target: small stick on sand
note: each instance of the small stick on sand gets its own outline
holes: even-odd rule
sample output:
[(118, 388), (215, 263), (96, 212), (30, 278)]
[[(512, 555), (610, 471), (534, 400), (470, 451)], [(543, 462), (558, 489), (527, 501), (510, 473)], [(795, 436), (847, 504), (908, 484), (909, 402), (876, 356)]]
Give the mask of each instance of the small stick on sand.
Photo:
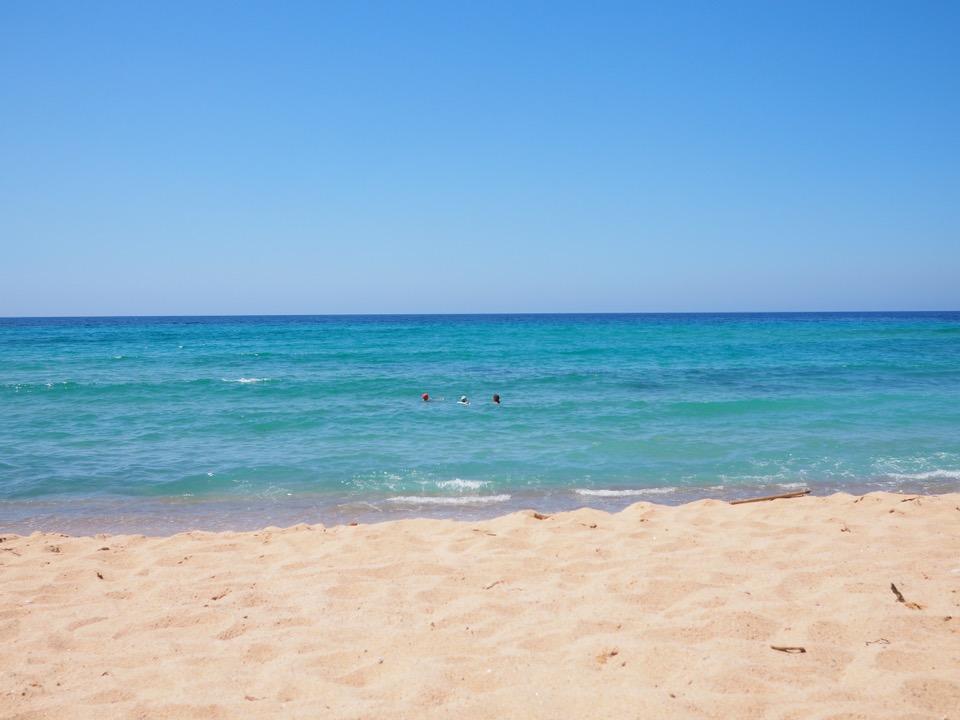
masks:
[(897, 601), (906, 605), (907, 608), (921, 610), (925, 607), (913, 601), (908, 602), (897, 588), (895, 584), (891, 583), (891, 589), (897, 597)]
[(771, 645), (770, 647), (775, 650), (791, 654), (795, 654), (806, 653), (806, 649), (804, 647), (784, 646), (775, 646)]
[(732, 505), (741, 504), (779, 499), (784, 499), (800, 497), (810, 493), (811, 489), (805, 489), (805, 490), (762, 497), (731, 501), (728, 503)]

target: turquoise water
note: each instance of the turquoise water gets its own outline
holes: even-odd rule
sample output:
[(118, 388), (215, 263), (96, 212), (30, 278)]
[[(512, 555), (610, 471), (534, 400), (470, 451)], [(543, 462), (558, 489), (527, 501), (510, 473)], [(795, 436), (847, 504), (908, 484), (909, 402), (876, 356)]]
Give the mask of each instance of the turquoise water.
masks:
[(481, 517), (529, 507), (548, 512), (588, 505), (613, 511), (641, 499), (672, 504), (703, 497), (731, 499), (809, 487), (817, 494), (844, 491), (946, 492), (960, 490), (960, 313), (877, 314), (398, 316), (44, 319), (0, 319), (0, 531), (165, 532), (187, 529), (246, 529), (303, 522), (365, 522), (410, 516)]

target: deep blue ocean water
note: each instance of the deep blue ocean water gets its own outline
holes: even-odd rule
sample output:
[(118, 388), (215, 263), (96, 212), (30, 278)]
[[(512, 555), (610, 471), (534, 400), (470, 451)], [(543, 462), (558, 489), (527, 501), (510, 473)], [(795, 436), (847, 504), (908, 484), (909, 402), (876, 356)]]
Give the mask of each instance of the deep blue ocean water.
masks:
[(639, 500), (673, 504), (704, 497), (731, 499), (809, 488), (817, 495), (838, 491), (948, 492), (960, 490), (960, 312), (938, 313), (233, 317), (183, 318), (0, 319), (0, 531), (122, 532), (165, 533), (189, 529), (250, 529), (301, 522), (330, 524), (421, 516), (460, 518), (487, 517), (530, 507), (547, 513), (586, 505), (614, 511)]

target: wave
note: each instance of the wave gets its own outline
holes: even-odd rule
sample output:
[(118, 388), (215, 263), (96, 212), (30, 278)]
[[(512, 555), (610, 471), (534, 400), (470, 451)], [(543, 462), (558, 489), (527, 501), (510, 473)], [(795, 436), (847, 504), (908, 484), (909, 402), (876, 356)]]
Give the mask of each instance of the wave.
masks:
[[(787, 480), (781, 474), (761, 475), (728, 475), (722, 474), (717, 477), (724, 483), (716, 489), (722, 489), (726, 486), (741, 487), (761, 487), (766, 486), (780, 488), (786, 491), (807, 488), (810, 482), (802, 480)], [(799, 472), (793, 475), (802, 477), (805, 473)]]
[(457, 478), (458, 479), (444, 481), (440, 481), (436, 483), (437, 488), (447, 490), (447, 489), (464, 490), (478, 490), (490, 484), (488, 481), (478, 481), (464, 480)]
[(394, 504), (417, 505), (488, 505), (508, 502), (512, 496), (508, 494), (501, 494), (497, 495), (473, 496), (459, 496), (455, 497), (445, 496), (399, 496), (391, 498), (387, 501)]
[(769, 479), (765, 482), (754, 482), (743, 484), (729, 481), (722, 484), (703, 485), (651, 487), (647, 488), (620, 488), (616, 489), (594, 488), (575, 488), (573, 492), (584, 497), (601, 498), (625, 498), (638, 497), (676, 495), (683, 501), (691, 495), (702, 495), (706, 493), (718, 493), (744, 491), (756, 491), (763, 488), (769, 488), (771, 492), (778, 491), (787, 492), (809, 488), (809, 484), (805, 482), (778, 482)]
[(920, 481), (937, 479), (950, 480), (960, 480), (960, 470), (952, 470), (936, 469), (938, 470), (916, 473), (889, 473), (888, 477), (899, 480), (908, 480)]
[(245, 384), (264, 382), (268, 382), (271, 378), (246, 378), (242, 377), (237, 379), (232, 379), (222, 378), (222, 382)]
[(609, 497), (607, 498), (670, 494), (677, 492), (680, 488), (672, 487), (633, 489), (592, 489), (578, 488), (573, 491), (577, 494), (592, 497)]

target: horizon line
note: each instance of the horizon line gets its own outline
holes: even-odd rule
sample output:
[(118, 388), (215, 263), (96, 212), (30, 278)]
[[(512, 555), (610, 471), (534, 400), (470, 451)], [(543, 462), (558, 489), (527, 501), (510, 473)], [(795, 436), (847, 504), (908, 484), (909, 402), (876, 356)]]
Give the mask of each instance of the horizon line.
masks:
[(595, 315), (623, 316), (706, 315), (859, 315), (956, 313), (960, 310), (948, 309), (927, 309), (923, 310), (764, 310), (708, 311), (573, 311), (541, 312), (532, 311), (468, 312), (352, 312), (330, 313), (261, 313), (167, 314), (121, 315), (107, 314), (85, 315), (0, 315), (0, 320), (71, 320), (94, 319), (158, 319), (181, 318), (206, 319), (213, 318), (299, 318), (322, 317), (422, 317), (535, 316), (572, 316)]

